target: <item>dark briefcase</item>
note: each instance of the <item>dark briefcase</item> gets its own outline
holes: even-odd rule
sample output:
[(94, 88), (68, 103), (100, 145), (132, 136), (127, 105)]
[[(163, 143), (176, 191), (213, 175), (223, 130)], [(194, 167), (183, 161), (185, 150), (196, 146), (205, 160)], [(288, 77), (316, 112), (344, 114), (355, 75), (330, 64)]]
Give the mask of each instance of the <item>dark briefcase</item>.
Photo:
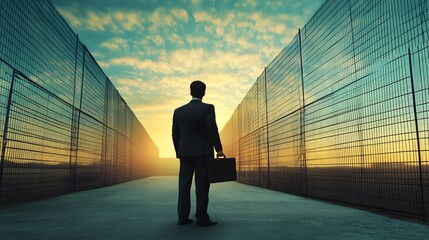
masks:
[(208, 169), (209, 181), (210, 183), (214, 183), (230, 181), (234, 181), (237, 179), (236, 174), (236, 162), (235, 158), (221, 158), (215, 157), (217, 158), (209, 158), (208, 161)]

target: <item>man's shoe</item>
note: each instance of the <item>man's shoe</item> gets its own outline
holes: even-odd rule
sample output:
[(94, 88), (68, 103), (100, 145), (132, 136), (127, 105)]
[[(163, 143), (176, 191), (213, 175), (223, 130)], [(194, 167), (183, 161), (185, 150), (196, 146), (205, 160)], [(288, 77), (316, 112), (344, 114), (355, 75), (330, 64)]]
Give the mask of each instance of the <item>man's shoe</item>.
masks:
[(217, 222), (212, 221), (209, 219), (205, 220), (200, 220), (202, 221), (198, 220), (197, 223), (197, 227), (204, 227), (213, 226), (217, 225)]
[(178, 224), (179, 225), (184, 225), (191, 224), (193, 221), (190, 219), (179, 219)]

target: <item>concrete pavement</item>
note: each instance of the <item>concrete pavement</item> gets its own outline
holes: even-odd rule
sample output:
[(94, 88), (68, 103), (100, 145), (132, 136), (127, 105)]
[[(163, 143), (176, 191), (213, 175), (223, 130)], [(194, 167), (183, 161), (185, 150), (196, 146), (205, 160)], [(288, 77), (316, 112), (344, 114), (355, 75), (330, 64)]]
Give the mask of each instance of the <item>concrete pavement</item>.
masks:
[[(99, 189), (73, 193), (50, 199), (0, 207), (0, 240), (15, 239), (101, 239), (105, 240), (116, 239), (214, 239), (218, 240), (235, 239), (393, 239), (429, 239), (429, 226), (417, 222), (402, 220), (352, 208), (245, 185), (234, 182), (211, 185), (209, 212), (213, 220), (218, 221), (218, 226), (206, 228), (197, 228), (194, 224), (183, 226), (176, 226), (177, 177), (153, 177)], [(193, 193), (193, 208), (195, 198)]]

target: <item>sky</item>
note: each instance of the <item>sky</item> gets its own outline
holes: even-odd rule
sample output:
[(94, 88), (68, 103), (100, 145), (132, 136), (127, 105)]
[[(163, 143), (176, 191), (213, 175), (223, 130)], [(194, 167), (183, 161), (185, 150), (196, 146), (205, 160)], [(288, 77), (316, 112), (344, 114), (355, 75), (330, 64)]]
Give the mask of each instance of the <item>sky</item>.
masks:
[(189, 86), (192, 81), (200, 80), (206, 83), (207, 89), (203, 102), (214, 104), (219, 132), (223, 128), (242, 99), (264, 69), (292, 39), (318, 9), (324, 0), (204, 0), (50, 0), (66, 20), (82, 42), (89, 50), (145, 128), (159, 149), (160, 157), (175, 157), (171, 134), (172, 116), (174, 109), (190, 102)]

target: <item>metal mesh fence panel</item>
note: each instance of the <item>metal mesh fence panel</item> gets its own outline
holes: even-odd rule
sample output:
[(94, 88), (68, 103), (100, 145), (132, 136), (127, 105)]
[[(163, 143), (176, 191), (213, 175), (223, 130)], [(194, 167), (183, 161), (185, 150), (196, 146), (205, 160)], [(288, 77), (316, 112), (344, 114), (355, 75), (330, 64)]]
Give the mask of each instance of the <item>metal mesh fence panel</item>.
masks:
[[(429, 86), (428, 81), (428, 2), (424, 0), (404, 1), (327, 0), (299, 32), (289, 45), (279, 53), (267, 67), (250, 91), (257, 85), (256, 93), (266, 94), (265, 99), (248, 93), (222, 131), (221, 135), (227, 153), (239, 156), (238, 169), (240, 182), (309, 196), (323, 198), (425, 219), (429, 216), (428, 107)], [(264, 115), (267, 119), (256, 126), (258, 130), (266, 129), (265, 135), (253, 129), (253, 123), (241, 119), (257, 119)], [(249, 103), (256, 102), (265, 108), (249, 108)], [(261, 173), (267, 169), (268, 180), (261, 178)], [(259, 154), (262, 149), (268, 149), (266, 157)], [(269, 140), (261, 142), (261, 136)]]
[(25, 0), (21, 1), (4, 0), (0, 2), (0, 129), (1, 152), (0, 173), (0, 202), (20, 201), (47, 197), (78, 190), (90, 189), (143, 177), (148, 175), (148, 163), (158, 158), (158, 149), (140, 123), (87, 49), (48, 0), (35, 1)]

